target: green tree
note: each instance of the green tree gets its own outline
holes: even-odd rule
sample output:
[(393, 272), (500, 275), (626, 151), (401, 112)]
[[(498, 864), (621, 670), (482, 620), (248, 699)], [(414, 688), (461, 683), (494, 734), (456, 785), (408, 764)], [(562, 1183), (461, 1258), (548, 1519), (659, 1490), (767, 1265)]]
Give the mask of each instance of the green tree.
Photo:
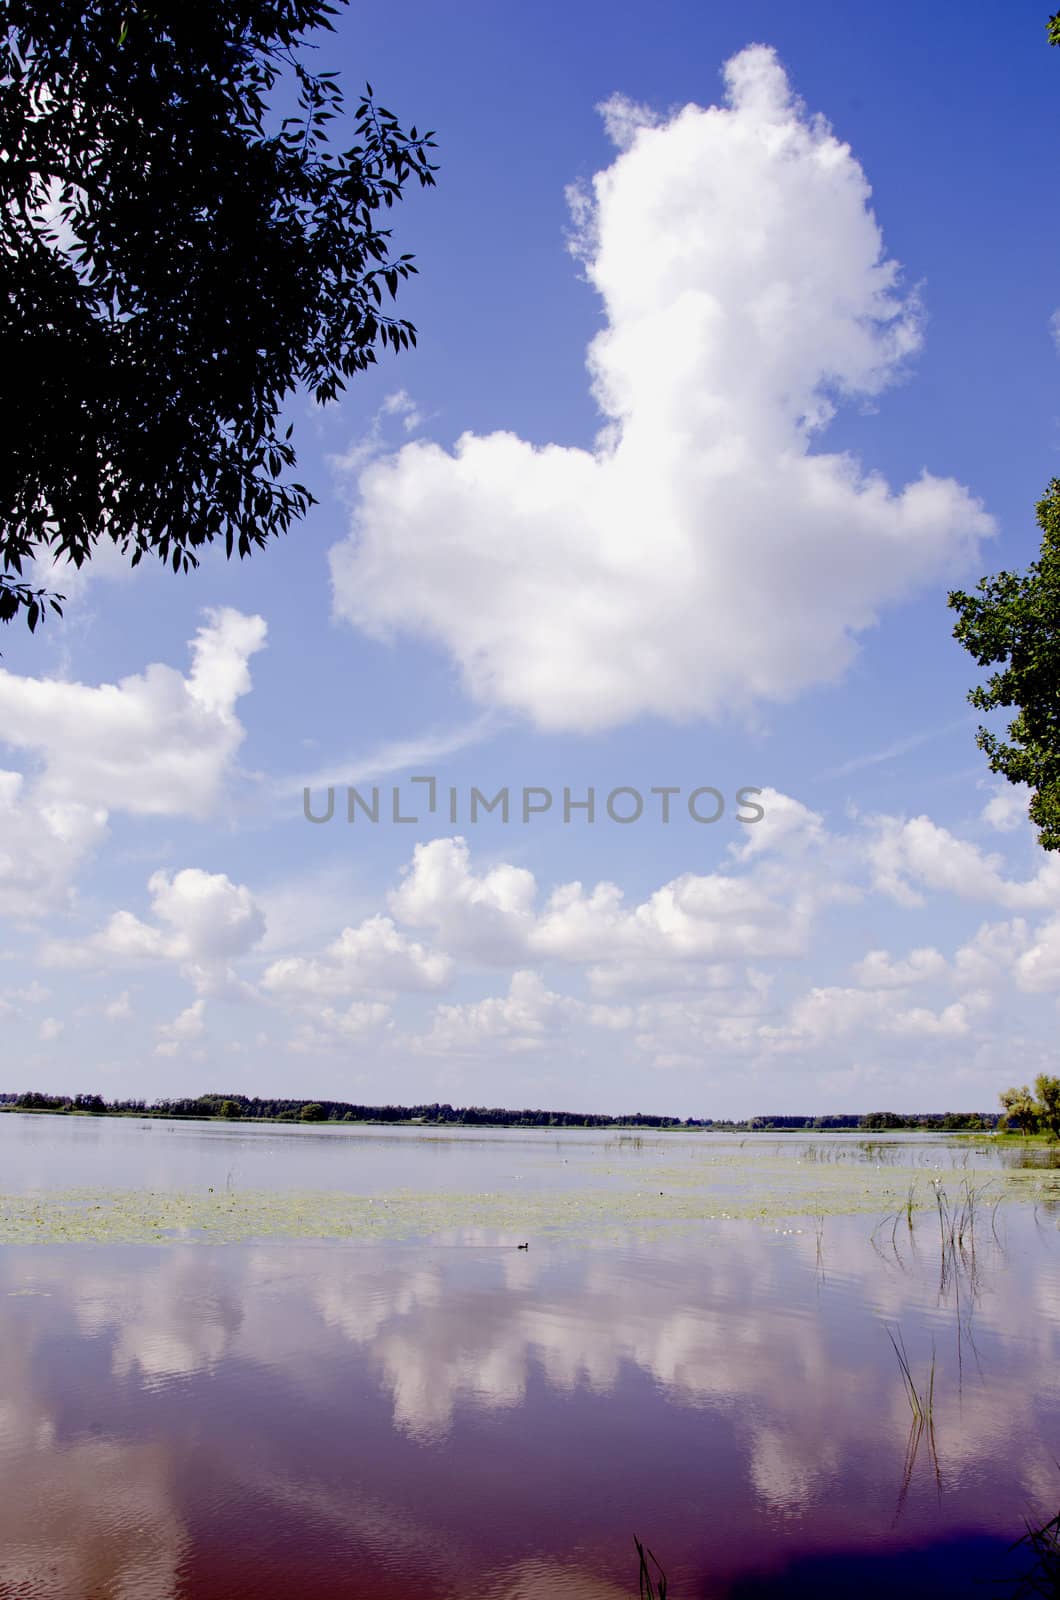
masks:
[(1060, 1138), (1060, 1078), (1042, 1074), (1035, 1079), (1035, 1093), (1040, 1126), (1055, 1137)]
[(1000, 1125), (1005, 1128), (1028, 1134), (1039, 1130), (1039, 1107), (1029, 1087), (1025, 1086), (1021, 1088), (1012, 1087), (1002, 1092), (1000, 1098), (1003, 1113)]
[[(1006, 571), (980, 582), (976, 595), (952, 591), (948, 603), (960, 616), (953, 633), (981, 666), (1001, 668), (968, 694), (970, 702), (982, 711), (1016, 707), (1018, 712), (1008, 726), (1008, 743), (981, 725), (976, 736), (992, 771), (1031, 790), (1028, 815), (1039, 831), (1039, 843), (1047, 850), (1060, 849), (1060, 479), (1053, 478), (1035, 511), (1042, 536), (1040, 557), (1022, 575)], [(1047, 36), (1051, 46), (1060, 46), (1060, 11), (1047, 20)]]
[(326, 1119), (324, 1109), (319, 1103), (308, 1103), (302, 1106), (300, 1113), (300, 1120), (307, 1121), (318, 1121)]
[(218, 1113), (220, 1117), (228, 1119), (237, 1119), (241, 1117), (242, 1113), (240, 1105), (235, 1101), (231, 1099), (224, 1099), (220, 1105)]
[(6, 0), (0, 47), (0, 361), (10, 392), (0, 484), (0, 621), (23, 613), (31, 628), (63, 598), (33, 587), (30, 564), (36, 555), (83, 564), (107, 538), (136, 564), (149, 552), (178, 571), (195, 567), (200, 547), (221, 540), (228, 554), (248, 555), (305, 513), (315, 497), (289, 474), (297, 459), (281, 411), (298, 389), (327, 403), (388, 344), (397, 350), (415, 342), (415, 329), (382, 309), (414, 269), (410, 255), (393, 256), (379, 215), (400, 199), (409, 178), (433, 185), (432, 135), (405, 132), (368, 89), (356, 110), (352, 144), (335, 151), (328, 137), (345, 104), (334, 73), (307, 69), (306, 35), (330, 29), (340, 5), (323, 0), (126, 0)]
[(1043, 537), (1040, 556), (1023, 574), (1004, 572), (981, 581), (975, 594), (952, 592), (948, 603), (960, 616), (953, 633), (981, 666), (999, 666), (986, 683), (970, 691), (970, 702), (982, 711), (1016, 707), (1018, 712), (1009, 725), (1007, 743), (985, 727), (978, 728), (977, 743), (986, 752), (991, 770), (1032, 790), (1028, 814), (1039, 830), (1039, 841), (1046, 850), (1060, 849), (1060, 479), (1053, 479), (1036, 512)]

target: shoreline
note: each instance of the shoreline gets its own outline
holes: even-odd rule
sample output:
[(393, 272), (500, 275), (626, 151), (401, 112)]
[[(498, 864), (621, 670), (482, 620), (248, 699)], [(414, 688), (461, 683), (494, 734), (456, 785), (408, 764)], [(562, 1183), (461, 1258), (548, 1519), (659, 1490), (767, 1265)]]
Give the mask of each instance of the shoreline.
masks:
[(409, 1117), (403, 1118), (336, 1116), (307, 1117), (297, 1114), (270, 1117), (201, 1111), (183, 1113), (161, 1108), (105, 1108), (21, 1106), (15, 1103), (0, 1103), (0, 1113), (97, 1119), (116, 1118), (179, 1122), (213, 1122), (254, 1126), (317, 1128), (351, 1128), (362, 1126), (426, 1129), (479, 1128), (553, 1134), (563, 1131), (650, 1134), (702, 1134), (815, 1137), (842, 1134), (874, 1139), (897, 1133), (914, 1133), (951, 1138), (987, 1140), (1008, 1145), (1032, 1145), (1048, 1147), (1059, 1141), (1047, 1133), (1028, 1134), (993, 1128), (946, 1128), (910, 1118), (902, 1123), (886, 1127), (838, 1126), (782, 1126), (742, 1123), (620, 1121), (616, 1120), (554, 1123), (490, 1120), (485, 1115), (466, 1119), (456, 1115), (442, 1118)]

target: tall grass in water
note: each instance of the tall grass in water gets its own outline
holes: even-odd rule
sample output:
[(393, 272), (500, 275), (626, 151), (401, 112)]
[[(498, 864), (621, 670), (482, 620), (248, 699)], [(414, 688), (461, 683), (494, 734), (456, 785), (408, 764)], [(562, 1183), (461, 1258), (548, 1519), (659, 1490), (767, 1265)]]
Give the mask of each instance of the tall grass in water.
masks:
[(898, 1216), (905, 1215), (908, 1230), (911, 1236), (914, 1229), (914, 1212), (916, 1208), (917, 1194), (917, 1183), (914, 1179), (909, 1185), (905, 1202)]
[(890, 1237), (892, 1251), (896, 1261), (900, 1266), (904, 1265), (898, 1245), (898, 1230), (903, 1218), (906, 1223), (909, 1243), (915, 1250), (914, 1214), (917, 1208), (918, 1196), (916, 1180), (909, 1184), (905, 1200), (896, 1212), (887, 1214), (874, 1228), (871, 1235), (871, 1242), (878, 1255), (882, 1253), (876, 1241), (889, 1221), (892, 1225)]
[(887, 1332), (894, 1349), (914, 1420), (923, 1424), (931, 1424), (933, 1420), (933, 1402), (936, 1358), (933, 1345), (927, 1390), (917, 1389), (900, 1329), (897, 1334), (888, 1327)]
[[(1060, 1511), (1051, 1520), (1037, 1527), (1027, 1521), (1025, 1534), (1010, 1547), (1010, 1553), (1025, 1548), (1033, 1559), (1026, 1571), (1015, 1578), (995, 1579), (994, 1591), (1008, 1600), (1030, 1600), (1033, 1596), (1045, 1600), (1060, 1600)], [(897, 1340), (892, 1338), (914, 1412), (914, 1430), (917, 1441), (924, 1427), (931, 1425), (933, 1394), (934, 1358), (926, 1392), (917, 1391), (899, 1332)], [(654, 1554), (634, 1535), (634, 1542), (639, 1560), (639, 1600), (668, 1600), (668, 1587), (666, 1576)], [(907, 1470), (898, 1510), (904, 1500), (915, 1456), (915, 1448), (911, 1460), (907, 1454)], [(983, 1580), (985, 1597), (990, 1580), (987, 1574)]]
[(1014, 1551), (1025, 1547), (1032, 1556), (1032, 1564), (1026, 1572), (1018, 1577), (1008, 1592), (1013, 1598), (1035, 1596), (1046, 1597), (1050, 1600), (1060, 1600), (1060, 1511), (1051, 1520), (1036, 1528), (1027, 1522), (1025, 1535), (1010, 1548)]
[(900, 1517), (907, 1497), (922, 1440), (926, 1433), (931, 1462), (939, 1495), (941, 1500), (941, 1477), (934, 1423), (934, 1395), (936, 1358), (934, 1343), (926, 1388), (920, 1389), (916, 1383), (900, 1329), (896, 1333), (888, 1327), (887, 1332), (895, 1352), (912, 1416), (895, 1519)]
[(934, 1184), (940, 1234), (940, 1296), (954, 1295), (957, 1321), (958, 1382), (963, 1389), (964, 1367), (964, 1340), (966, 1336), (978, 1366), (979, 1358), (973, 1333), (972, 1314), (981, 1296), (981, 1281), (977, 1247), (985, 1222), (985, 1207), (989, 1206), (989, 1228), (995, 1249), (1001, 1251), (1003, 1247), (997, 1228), (997, 1212), (1001, 1197), (992, 1193), (988, 1187), (975, 1185), (967, 1180), (963, 1181), (960, 1195), (951, 1201), (941, 1183), (935, 1180)]
[[(640, 1600), (667, 1600), (667, 1579), (659, 1563), (652, 1552), (645, 1547), (635, 1535), (634, 1542), (638, 1554), (640, 1566), (639, 1573), (639, 1592)], [(654, 1577), (652, 1571), (654, 1567)]]

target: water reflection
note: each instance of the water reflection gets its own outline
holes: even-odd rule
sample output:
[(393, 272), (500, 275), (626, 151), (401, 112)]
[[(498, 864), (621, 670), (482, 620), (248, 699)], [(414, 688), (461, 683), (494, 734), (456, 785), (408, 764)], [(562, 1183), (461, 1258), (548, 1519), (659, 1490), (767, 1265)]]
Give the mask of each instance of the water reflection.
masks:
[(100, 1417), (72, 1432), (51, 1385), (41, 1382), (41, 1364), (45, 1356), (47, 1318), (37, 1306), (29, 1316), (4, 1310), (2, 1317), (3, 1376), (0, 1391), (0, 1468), (4, 1490), (0, 1502), (0, 1596), (24, 1599), (105, 1595), (140, 1600), (167, 1600), (176, 1593), (177, 1575), (188, 1540), (171, 1488), (171, 1447), (156, 1439), (122, 1439)]
[(1000, 1164), (1004, 1169), (1031, 1169), (1054, 1170), (1060, 1169), (1060, 1145), (1028, 1145), (996, 1146)]
[[(14, 1248), (0, 1251), (0, 1597), (33, 1600), (329, 1596), (488, 1596), (492, 1600), (606, 1600), (633, 1592), (632, 1532), (646, 1536), (667, 1567), (674, 1595), (734, 1595), (839, 1551), (871, 1550), (874, 1561), (947, 1536), (1014, 1537), (1028, 1508), (1051, 1514), (1060, 1498), (1060, 1253), (1056, 1228), (1020, 1206), (981, 1226), (946, 1265), (945, 1235), (930, 1214), (874, 1238), (865, 1218), (826, 1218), (819, 1233), (732, 1224), (669, 1244), (513, 1249), (470, 1234), (427, 1245)], [(885, 1329), (898, 1329), (922, 1391), (935, 1349), (933, 1432), (939, 1464), (922, 1448), (910, 1466), (911, 1408)]]
[(713, 1166), (888, 1170), (997, 1172), (1060, 1166), (1060, 1147), (1008, 1146), (993, 1141), (900, 1132), (879, 1137), (843, 1133), (730, 1135), (693, 1132), (616, 1134), (603, 1130), (434, 1129), (356, 1125), (307, 1126), (56, 1116), (0, 1112), (0, 1189), (11, 1194), (97, 1186), (148, 1190), (314, 1189), (371, 1195), (407, 1189), (437, 1192), (505, 1187), (518, 1192), (580, 1188), (664, 1168), (708, 1172)]

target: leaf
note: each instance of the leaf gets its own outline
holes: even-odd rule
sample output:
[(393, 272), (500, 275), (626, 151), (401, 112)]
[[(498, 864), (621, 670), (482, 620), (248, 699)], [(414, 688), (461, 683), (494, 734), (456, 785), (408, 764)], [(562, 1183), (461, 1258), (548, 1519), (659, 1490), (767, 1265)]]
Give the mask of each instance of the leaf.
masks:
[[(9, 423), (8, 449), (19, 470), (0, 514), (0, 570), (17, 574), (36, 551), (52, 548), (80, 568), (106, 535), (134, 568), (149, 554), (174, 572), (194, 570), (201, 547), (216, 540), (244, 554), (261, 547), (316, 504), (310, 490), (283, 482), (298, 466), (283, 413), (299, 388), (326, 404), (343, 392), (347, 377), (376, 363), (378, 349), (406, 349), (412, 336), (379, 316), (384, 285), (392, 300), (412, 261), (389, 259), (389, 230), (374, 226), (381, 209), (395, 206), (417, 166), (393, 112), (374, 105), (372, 84), (358, 109), (358, 145), (339, 153), (329, 143), (344, 102), (338, 72), (313, 70), (311, 30), (328, 30), (338, 7), (320, 0), (294, 13), (259, 0), (213, 8), (207, 28), (177, 30), (153, 4), (122, 17), (109, 7), (70, 7), (25, 0), (39, 53), (20, 58), (13, 35), (0, 36), (1, 72), (14, 100), (51, 111), (20, 122), (14, 134), (19, 158), (0, 163), (0, 200), (8, 217), (39, 208), (43, 172), (63, 174), (58, 214), (78, 235), (66, 257), (42, 249), (38, 229), (12, 227), (8, 277), (17, 300), (36, 309), (21, 321), (25, 401)], [(0, 584), (0, 621), (21, 615), (35, 629), (60, 598)], [(302, 112), (266, 127), (281, 59), (291, 65)]]

